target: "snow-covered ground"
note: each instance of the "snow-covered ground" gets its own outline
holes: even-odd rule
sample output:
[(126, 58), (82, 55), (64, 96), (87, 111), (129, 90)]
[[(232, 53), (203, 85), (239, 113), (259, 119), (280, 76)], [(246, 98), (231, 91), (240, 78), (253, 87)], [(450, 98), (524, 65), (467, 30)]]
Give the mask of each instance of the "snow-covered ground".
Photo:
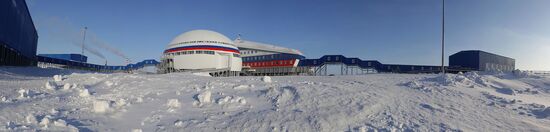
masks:
[(56, 131), (330, 131), (512, 131), (550, 131), (550, 78), (527, 74), (485, 73), (470, 73), (454, 75), (418, 74), (375, 74), (355, 76), (294, 76), (272, 77), (209, 77), (202, 74), (181, 73), (167, 74), (131, 74), (119, 73), (109, 74), (57, 69), (24, 68), (2, 67), (0, 73), (0, 131), (33, 131), (37, 130)]

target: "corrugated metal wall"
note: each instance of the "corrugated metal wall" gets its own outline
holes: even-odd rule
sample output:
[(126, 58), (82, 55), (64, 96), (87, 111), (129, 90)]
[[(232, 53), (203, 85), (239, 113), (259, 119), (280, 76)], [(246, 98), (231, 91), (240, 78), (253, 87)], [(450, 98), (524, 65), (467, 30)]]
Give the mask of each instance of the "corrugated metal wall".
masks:
[(485, 71), (498, 71), (496, 70), (505, 71), (511, 71), (515, 69), (515, 60), (511, 58), (498, 55), (491, 53), (486, 52), (477, 50), (472, 50), (470, 51), (462, 51), (458, 53), (454, 54), (449, 57), (449, 66), (453, 68), (471, 68), (472, 70)]
[(0, 41), (8, 47), (13, 49), (17, 52), (30, 59), (35, 59), (36, 54), (37, 42), (38, 36), (34, 25), (31, 17), (28, 10), (25, 0), (0, 0)]
[(479, 54), (479, 58), (480, 68), (484, 71), (493, 71), (497, 70), (504, 71), (511, 71), (515, 69), (515, 61), (514, 59), (498, 55), (486, 52), (480, 51)]
[(479, 57), (479, 52), (470, 51), (472, 52), (466, 51), (462, 51), (460, 52), (459, 52), (450, 56), (449, 57), (449, 66), (455, 68), (465, 68), (473, 70), (480, 70)]

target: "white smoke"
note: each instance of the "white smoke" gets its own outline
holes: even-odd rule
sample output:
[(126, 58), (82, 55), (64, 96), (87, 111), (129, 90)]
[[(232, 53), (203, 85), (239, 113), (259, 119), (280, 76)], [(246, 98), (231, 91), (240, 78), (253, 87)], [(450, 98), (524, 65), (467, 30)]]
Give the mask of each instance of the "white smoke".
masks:
[[(46, 20), (44, 24), (40, 24), (42, 29), (48, 31), (49, 34), (58, 39), (61, 39), (69, 42), (73, 45), (82, 48), (83, 29), (74, 28), (71, 23), (67, 20), (56, 17), (52, 17)], [(101, 49), (111, 53), (124, 59), (130, 61), (128, 57), (122, 52), (116, 48), (113, 47), (108, 43), (98, 38), (97, 35), (89, 30), (87, 30), (86, 33), (85, 43), (83, 47), (85, 51), (103, 59), (107, 58), (100, 52), (96, 49)]]
[[(80, 48), (82, 48), (82, 39), (83, 35), (81, 31), (79, 31), (79, 29), (71, 27), (71, 23), (70, 23), (66, 20), (56, 17), (52, 17), (50, 18), (43, 22), (45, 23), (40, 24), (40, 30), (44, 30), (47, 31), (48, 35), (49, 35), (55, 39), (60, 39)], [(84, 48), (85, 51), (103, 59), (107, 58), (100, 52), (96, 49), (92, 48), (89, 44), (84, 44), (83, 48)]]
[(89, 38), (90, 45), (91, 44), (114, 54), (126, 60), (130, 60), (129, 59), (124, 53), (117, 49), (113, 47), (112, 47), (107, 43), (98, 39), (96, 35), (92, 32), (90, 32), (90, 34), (86, 37)]

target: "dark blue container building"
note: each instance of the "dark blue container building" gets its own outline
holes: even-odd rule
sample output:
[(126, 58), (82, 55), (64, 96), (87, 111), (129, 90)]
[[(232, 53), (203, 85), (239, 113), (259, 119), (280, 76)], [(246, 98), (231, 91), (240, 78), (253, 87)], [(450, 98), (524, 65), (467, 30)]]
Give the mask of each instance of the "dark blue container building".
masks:
[(83, 63), (87, 62), (87, 56), (86, 56), (79, 54), (39, 54), (39, 56), (42, 56), (52, 58), (67, 60), (79, 62), (85, 62)]
[(36, 56), (37, 42), (38, 36), (33, 22), (31, 17), (25, 0), (0, 0), (0, 66), (4, 65), (17, 66), (32, 66), (36, 65)]
[(450, 56), (449, 59), (449, 67), (455, 69), (461, 69), (479, 71), (513, 71), (515, 68), (515, 60), (511, 58), (479, 50), (468, 50), (466, 51), (461, 51)]

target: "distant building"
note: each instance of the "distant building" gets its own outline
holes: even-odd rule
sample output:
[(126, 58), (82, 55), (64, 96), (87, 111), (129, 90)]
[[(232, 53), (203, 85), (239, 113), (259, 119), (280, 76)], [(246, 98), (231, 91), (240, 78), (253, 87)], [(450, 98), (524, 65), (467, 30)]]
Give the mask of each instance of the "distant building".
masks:
[(300, 60), (305, 58), (301, 52), (295, 49), (286, 48), (273, 45), (245, 40), (240, 39), (242, 38), (237, 38), (234, 43), (239, 48), (243, 62), (242, 64), (244, 69), (248, 71), (245, 72), (250, 75), (296, 75), (302, 72), (298, 67)]
[(36, 65), (36, 53), (38, 36), (33, 22), (31, 17), (25, 0), (0, 0), (0, 66), (4, 65), (15, 66), (32, 66)]
[(214, 72), (218, 71), (225, 75), (238, 75), (242, 68), (242, 62), (239, 49), (235, 46), (231, 40), (222, 34), (213, 31), (205, 30), (194, 30), (182, 34), (176, 37), (167, 47), (161, 59), (161, 68), (166, 72), (189, 71), (203, 71)]
[(479, 71), (513, 71), (515, 68), (515, 60), (511, 58), (483, 51), (477, 50), (470, 50), (466, 51), (461, 51), (450, 56), (449, 59), (449, 67), (456, 69), (465, 69)]
[(86, 63), (87, 61), (87, 56), (86, 56), (79, 54), (40, 54), (37, 56), (42, 56), (52, 58), (67, 60), (71, 61), (82, 62)]

